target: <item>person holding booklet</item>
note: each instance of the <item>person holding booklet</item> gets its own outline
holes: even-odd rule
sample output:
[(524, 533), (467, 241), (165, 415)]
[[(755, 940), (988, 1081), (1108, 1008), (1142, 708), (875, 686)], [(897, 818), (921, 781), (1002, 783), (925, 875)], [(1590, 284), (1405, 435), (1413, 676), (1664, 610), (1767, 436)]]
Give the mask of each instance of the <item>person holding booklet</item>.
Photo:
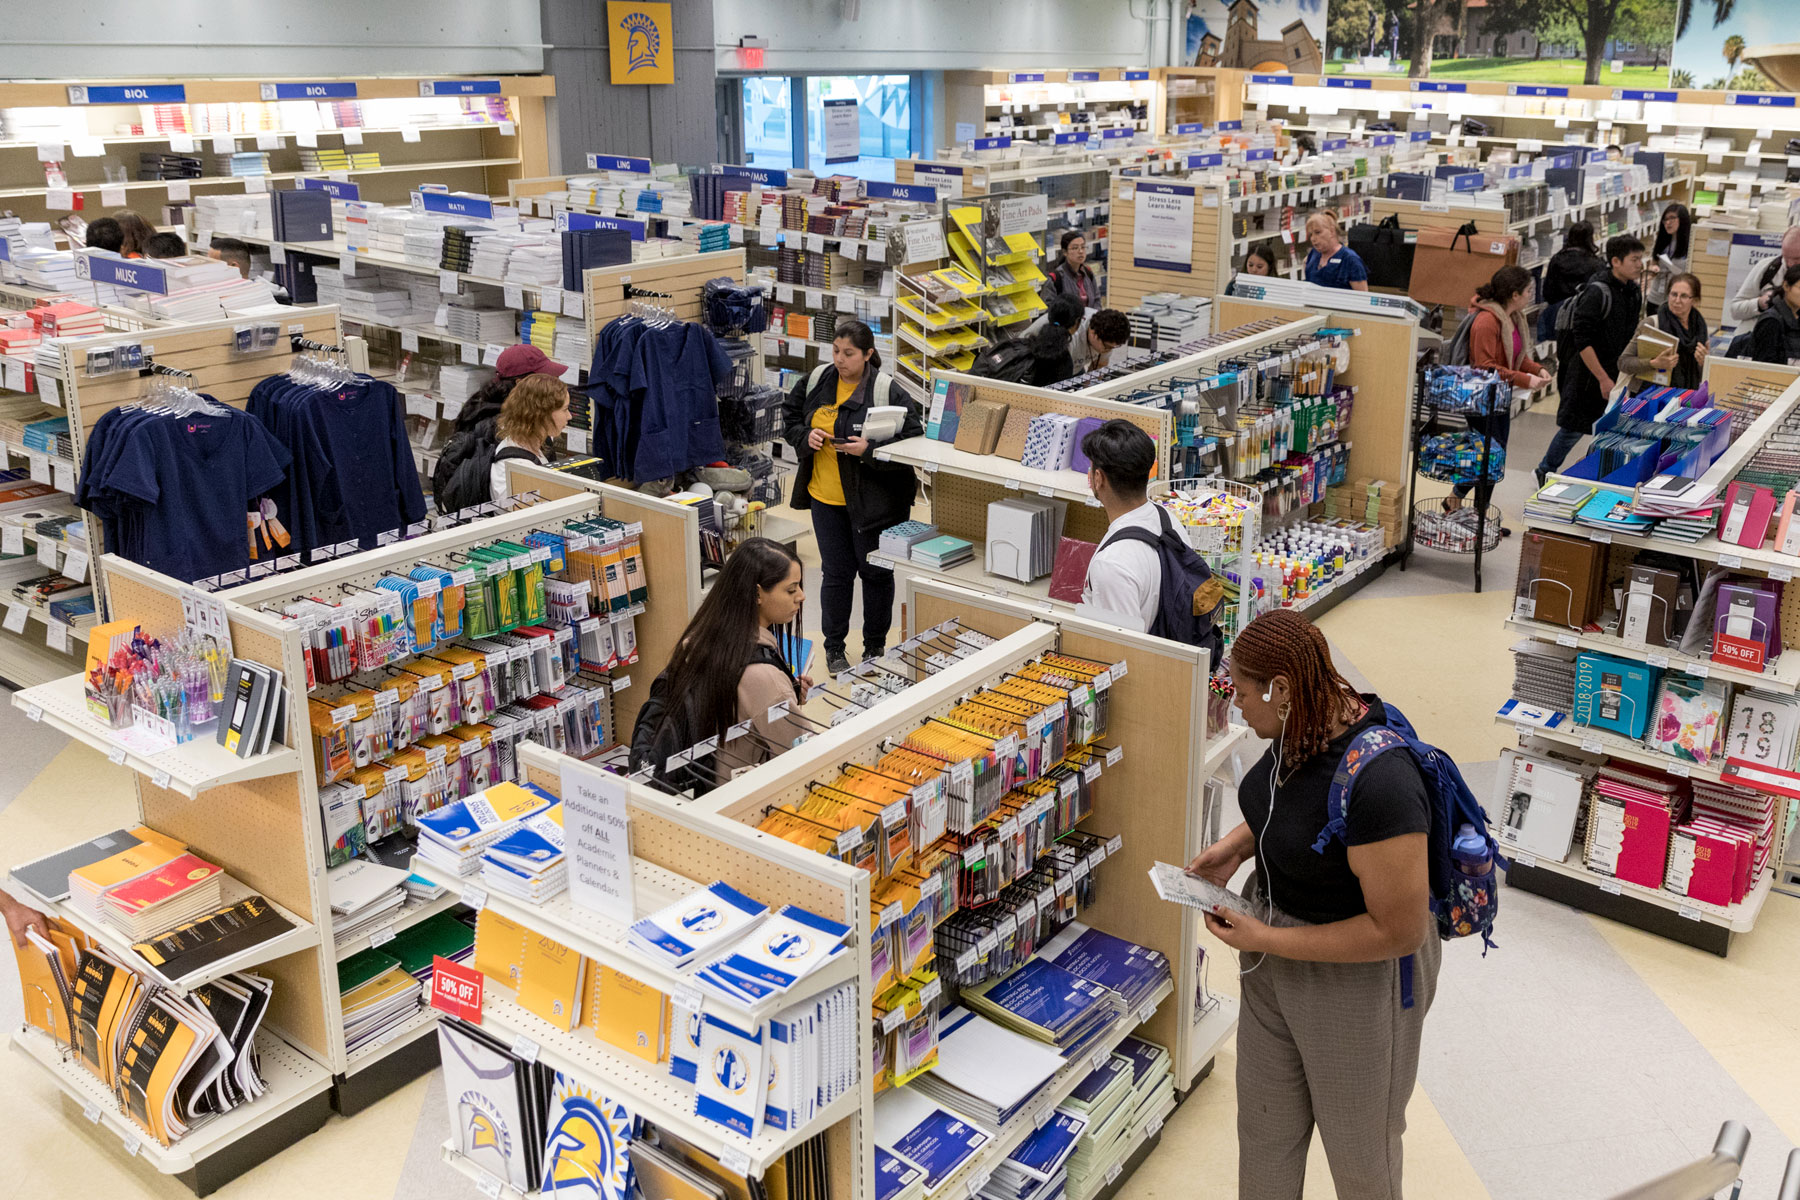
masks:
[(1240, 1200), (1290, 1200), (1301, 1195), (1311, 1134), (1317, 1126), (1340, 1200), (1401, 1200), (1402, 1134), (1417, 1071), (1423, 1021), (1434, 996), (1442, 950), (1430, 914), (1429, 848), (1431, 796), (1410, 753), (1379, 754), (1358, 773), (1345, 809), (1346, 835), (1314, 849), (1328, 823), (1328, 793), (1347, 748), (1359, 732), (1382, 723), (1384, 706), (1375, 695), (1360, 695), (1335, 669), (1324, 635), (1300, 614), (1277, 609), (1248, 624), (1231, 649), (1231, 669), (1246, 723), (1271, 746), (1247, 774), (1238, 793), (1245, 820), (1188, 864), (1188, 873), (1223, 889), (1244, 862), (1256, 865), (1244, 898), (1250, 911), (1205, 916), (1210, 931), (1239, 953), (1242, 998), (1237, 1067)]

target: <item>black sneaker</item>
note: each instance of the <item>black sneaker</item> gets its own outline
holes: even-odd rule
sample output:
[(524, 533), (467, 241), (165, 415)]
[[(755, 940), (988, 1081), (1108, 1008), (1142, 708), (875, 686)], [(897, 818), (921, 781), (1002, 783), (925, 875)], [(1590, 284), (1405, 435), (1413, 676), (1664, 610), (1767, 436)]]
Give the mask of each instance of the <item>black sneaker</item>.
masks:
[(1541, 464), (1534, 468), (1534, 473), (1537, 489), (1541, 491), (1545, 486), (1547, 477), (1547, 473)]
[(827, 670), (834, 678), (850, 669), (851, 665), (844, 652), (827, 653)]

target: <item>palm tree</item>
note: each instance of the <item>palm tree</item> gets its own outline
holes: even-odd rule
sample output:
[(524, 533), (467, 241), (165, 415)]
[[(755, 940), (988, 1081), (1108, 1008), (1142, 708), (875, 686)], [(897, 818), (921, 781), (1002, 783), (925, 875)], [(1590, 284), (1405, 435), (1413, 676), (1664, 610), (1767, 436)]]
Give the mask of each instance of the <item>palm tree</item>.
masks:
[(1684, 69), (1677, 69), (1670, 74), (1670, 86), (1677, 89), (1691, 89), (1695, 86), (1692, 73)]
[[(1713, 27), (1715, 28), (1730, 18), (1735, 8), (1735, 0), (1711, 0), (1714, 12)], [(1681, 0), (1676, 35), (1677, 40), (1687, 32), (1693, 9), (1696, 3), (1704, 0)]]
[(1741, 59), (1745, 49), (1745, 42), (1741, 36), (1735, 34), (1728, 37), (1723, 44), (1722, 53), (1727, 61), (1731, 73), (1735, 73), (1737, 65)]

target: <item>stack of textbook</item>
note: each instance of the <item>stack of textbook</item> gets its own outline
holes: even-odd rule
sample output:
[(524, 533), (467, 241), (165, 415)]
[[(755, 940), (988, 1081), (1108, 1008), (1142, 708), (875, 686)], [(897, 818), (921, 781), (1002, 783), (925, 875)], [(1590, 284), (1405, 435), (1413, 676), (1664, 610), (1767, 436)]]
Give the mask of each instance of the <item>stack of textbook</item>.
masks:
[(1068, 1160), (1066, 1196), (1071, 1200), (1086, 1200), (1100, 1191), (1114, 1165), (1125, 1161), (1173, 1098), (1171, 1058), (1166, 1048), (1135, 1038), (1126, 1038), (1107, 1064), (1088, 1078), (1101, 1081), (1088, 1108), (1089, 1124)]
[(1139, 945), (1072, 921), (1043, 947), (1039, 955), (1084, 979), (1110, 989), (1120, 997), (1126, 1010), (1136, 1013), (1145, 1008), (1159, 989), (1172, 978), (1169, 960), (1159, 951)]
[(767, 905), (741, 893), (720, 881), (631, 925), (628, 941), (635, 947), (674, 970), (684, 970), (704, 955), (737, 940), (763, 921), (769, 912)]
[(992, 1175), (979, 1194), (984, 1200), (1048, 1200), (1065, 1192), (1067, 1165), (1088, 1126), (1087, 1116), (1059, 1107), (1005, 1159), (995, 1167)]

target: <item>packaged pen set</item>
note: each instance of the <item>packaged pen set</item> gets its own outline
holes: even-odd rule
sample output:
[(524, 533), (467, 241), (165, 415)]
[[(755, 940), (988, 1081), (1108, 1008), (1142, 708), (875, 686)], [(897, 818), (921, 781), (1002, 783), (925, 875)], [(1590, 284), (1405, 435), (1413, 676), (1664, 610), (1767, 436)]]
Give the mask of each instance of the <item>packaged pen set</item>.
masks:
[[(148, 725), (179, 743), (214, 735), (223, 705), (231, 656), (210, 636), (189, 630), (171, 638), (152, 638), (134, 625), (128, 632), (114, 633), (106, 647), (91, 647), (83, 695), (90, 714), (113, 729), (126, 729), (136, 725)], [(276, 730), (277, 740), (285, 739), (285, 730)]]
[[(759, 829), (866, 870), (873, 876), (868, 927), (877, 1020), (883, 1043), (877, 1058), (882, 1087), (904, 1082), (935, 1057), (935, 1001), (944, 981), (971, 983), (997, 976), (1028, 956), (1092, 899), (1091, 867), (1107, 854), (1108, 839), (1075, 828), (1093, 809), (1093, 790), (1110, 752), (1093, 744), (1106, 735), (1111, 682), (1122, 668), (1052, 652), (1021, 666), (888, 744), (871, 764), (846, 763), (834, 779), (808, 784), (805, 799), (769, 810)], [(974, 650), (958, 645), (952, 655)]]

